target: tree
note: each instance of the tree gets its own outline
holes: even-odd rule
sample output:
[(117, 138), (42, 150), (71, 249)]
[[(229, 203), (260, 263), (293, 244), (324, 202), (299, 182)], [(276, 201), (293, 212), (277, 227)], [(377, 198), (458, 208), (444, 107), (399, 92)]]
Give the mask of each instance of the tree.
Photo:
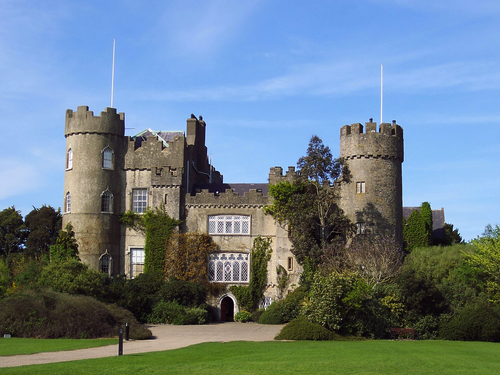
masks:
[(403, 262), (403, 251), (401, 247), (393, 234), (387, 232), (380, 235), (364, 235), (356, 236), (349, 245), (344, 241), (340, 239), (334, 242), (325, 252), (322, 258), (321, 270), (327, 274), (334, 272), (341, 273), (346, 271), (355, 272), (372, 288), (379, 284), (388, 283), (395, 279), (398, 275)]
[(486, 286), (489, 297), (492, 302), (500, 303), (500, 228), (499, 224), (494, 227), (488, 224), (482, 237), (479, 237), (471, 241), (474, 248), (473, 252), (467, 252), (464, 259), (472, 266), (482, 272), (487, 278)]
[(427, 239), (427, 246), (432, 246), (433, 242), (433, 224), (432, 211), (431, 206), (429, 202), (423, 202), (421, 206), (421, 212), (422, 218), (425, 224), (426, 235)]
[(29, 255), (41, 254), (41, 255), (49, 253), (50, 246), (55, 244), (62, 226), (62, 216), (59, 208), (57, 211), (50, 206), (43, 205), (42, 207), (33, 209), (25, 218), (25, 222), (29, 234), (28, 235), (26, 241), (26, 250)]
[(458, 228), (454, 228), (454, 224), (445, 223), (445, 234), (446, 244), (451, 245), (464, 243), (464, 242), (459, 232)]
[(338, 205), (338, 190), (333, 185), (342, 175), (342, 181), (348, 182), (349, 172), (346, 166), (342, 164), (342, 160), (333, 158), (329, 148), (323, 144), (319, 137), (313, 136), (310, 141), (306, 156), (300, 158), (297, 164), (298, 178), (293, 183), (287, 182), (280, 182), (270, 187), (270, 194), (273, 198), (273, 203), (265, 208), (265, 213), (273, 216), (279, 223), (288, 225), (291, 241), (293, 245), (292, 252), (299, 263), (303, 264), (306, 258), (317, 264), (325, 248), (338, 236), (345, 236), (354, 230), (353, 226)]
[(64, 261), (70, 259), (75, 259), (79, 261), (78, 250), (78, 245), (75, 238), (75, 233), (72, 226), (70, 222), (68, 222), (64, 229), (60, 231), (57, 239), (56, 240), (55, 244), (50, 247), (50, 259), (51, 263), (56, 262)]
[(25, 225), (21, 213), (13, 206), (0, 211), (0, 252), (7, 256), (11, 253), (22, 252), (27, 234)]

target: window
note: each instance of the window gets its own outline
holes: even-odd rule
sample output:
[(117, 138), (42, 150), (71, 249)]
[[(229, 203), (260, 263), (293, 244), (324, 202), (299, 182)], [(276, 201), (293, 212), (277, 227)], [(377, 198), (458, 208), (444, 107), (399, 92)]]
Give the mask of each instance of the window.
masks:
[(67, 162), (66, 169), (68, 170), (72, 169), (73, 157), (73, 152), (71, 148), (67, 151)]
[(357, 226), (357, 234), (365, 234), (365, 223), (358, 223), (356, 224)]
[(214, 282), (247, 283), (249, 280), (249, 254), (245, 253), (215, 253), (209, 255), (208, 268), (208, 277), (209, 281)]
[(130, 253), (131, 257), (130, 268), (130, 274), (131, 278), (133, 278), (137, 276), (143, 272), (144, 262), (144, 249), (142, 248), (131, 248), (131, 252)]
[(100, 257), (99, 264), (100, 271), (109, 275), (111, 271), (112, 267), (111, 266), (112, 258), (111, 258), (106, 249), (106, 252)]
[(67, 213), (71, 212), (71, 196), (70, 192), (67, 192), (65, 198), (65, 212), (67, 212)]
[(147, 205), (147, 189), (134, 189), (133, 191), (132, 206), (132, 211), (136, 213), (141, 213), (145, 212)]
[(356, 185), (356, 193), (358, 194), (362, 194), (366, 192), (365, 186), (365, 182), (357, 182)]
[(113, 212), (112, 207), (113, 196), (109, 190), (105, 190), (101, 195), (101, 212), (106, 213), (111, 213)]
[(208, 217), (208, 234), (250, 234), (250, 216), (226, 215), (214, 215)]
[(102, 153), (103, 155), (102, 163), (102, 167), (106, 169), (113, 169), (113, 151), (109, 148), (105, 148)]
[(288, 271), (292, 271), (293, 269), (293, 257), (288, 257), (288, 261), (287, 263), (288, 267)]

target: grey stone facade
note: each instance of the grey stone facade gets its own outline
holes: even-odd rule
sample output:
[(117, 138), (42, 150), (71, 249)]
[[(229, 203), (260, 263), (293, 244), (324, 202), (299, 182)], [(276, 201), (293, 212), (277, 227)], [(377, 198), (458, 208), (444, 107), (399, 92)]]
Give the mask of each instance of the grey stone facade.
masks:
[[(287, 230), (275, 222), (270, 216), (264, 215), (263, 207), (272, 202), (268, 194), (268, 184), (224, 184), (222, 175), (209, 163), (205, 143), (206, 123), (192, 115), (187, 120), (187, 131), (158, 132), (148, 129), (133, 137), (125, 136), (124, 113), (117, 113), (114, 108), (107, 108), (97, 117), (85, 106), (80, 106), (77, 111), (67, 110), (65, 127), (66, 147), (66, 161), (63, 226), (70, 221), (74, 228), (81, 259), (95, 270), (100, 269), (102, 256), (108, 253), (112, 260), (109, 272), (113, 274), (125, 274), (133, 278), (139, 272), (137, 256), (144, 247), (144, 235), (120, 225), (119, 216), (127, 211), (164, 204), (169, 215), (183, 221), (181, 232), (209, 233), (220, 248), (220, 252), (233, 256), (249, 254), (254, 240), (258, 235), (272, 238), (273, 253), (268, 268), (268, 288), (265, 294), (268, 300), (275, 299), (279, 292), (277, 288), (277, 267), (281, 266), (287, 270), (293, 284), (297, 284), (302, 270), (293, 257)], [(341, 131), (341, 155), (349, 164), (354, 180), (342, 188), (340, 205), (353, 222), (365, 222), (370, 231), (382, 226), (390, 228), (400, 237), (402, 212), (401, 164), (403, 160), (403, 144), (402, 129), (398, 125), (382, 124), (378, 133), (375, 123), (369, 122), (365, 134), (361, 124), (345, 125)], [(272, 167), (269, 176), (269, 183), (294, 180), (297, 172), (290, 166), (284, 175), (282, 167)], [(210, 302), (220, 308), (233, 301), (237, 312), (234, 296), (226, 293)], [(367, 185), (364, 193), (356, 193), (356, 183), (361, 181)]]

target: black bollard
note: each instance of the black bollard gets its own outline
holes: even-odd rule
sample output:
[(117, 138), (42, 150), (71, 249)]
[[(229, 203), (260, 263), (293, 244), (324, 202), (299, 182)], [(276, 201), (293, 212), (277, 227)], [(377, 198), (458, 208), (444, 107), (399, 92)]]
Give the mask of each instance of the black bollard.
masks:
[(128, 341), (129, 341), (129, 331), (130, 329), (129, 324), (127, 321), (125, 328), (125, 340)]
[(118, 355), (121, 356), (123, 355), (123, 329), (124, 328), (120, 327), (119, 332), (119, 342)]

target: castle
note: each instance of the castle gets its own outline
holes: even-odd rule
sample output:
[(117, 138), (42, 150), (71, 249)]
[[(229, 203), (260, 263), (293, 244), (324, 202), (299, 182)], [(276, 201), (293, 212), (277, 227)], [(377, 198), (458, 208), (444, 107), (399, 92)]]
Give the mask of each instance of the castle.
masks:
[[(264, 214), (263, 209), (272, 199), (268, 194), (268, 185), (281, 181), (293, 181), (296, 169), (289, 167), (286, 173), (279, 167), (270, 168), (268, 183), (229, 184), (224, 182), (222, 174), (209, 163), (205, 141), (206, 123), (192, 115), (188, 118), (186, 131), (155, 131), (148, 129), (132, 137), (125, 136), (125, 115), (107, 107), (98, 117), (84, 105), (75, 111), (67, 109), (65, 125), (66, 149), (66, 165), (64, 191), (63, 228), (69, 221), (73, 225), (81, 259), (92, 268), (111, 274), (124, 274), (132, 278), (141, 273), (144, 262), (144, 235), (120, 224), (119, 216), (128, 210), (141, 214), (148, 207), (157, 207), (163, 204), (169, 216), (182, 220), (181, 231), (187, 233), (208, 233), (219, 246), (219, 252), (210, 255), (208, 261), (209, 281), (248, 285), (250, 274), (250, 251), (254, 240), (258, 235), (272, 239), (272, 257), (268, 266), (268, 283), (264, 303), (268, 303), (277, 296), (277, 267), (281, 266), (287, 271), (291, 282), (297, 284), (302, 269), (293, 256), (287, 229), (276, 223), (272, 217)], [(366, 131), (361, 124), (344, 125), (340, 133), (340, 157), (347, 161), (352, 175), (351, 182), (342, 186), (339, 205), (351, 221), (356, 224), (358, 235), (382, 229), (390, 229), (402, 243), (402, 187), (403, 131), (400, 125), (383, 123), (379, 126), (371, 120), (366, 125)], [(230, 292), (225, 292), (210, 302), (218, 308), (222, 320), (238, 310), (236, 299)]]

